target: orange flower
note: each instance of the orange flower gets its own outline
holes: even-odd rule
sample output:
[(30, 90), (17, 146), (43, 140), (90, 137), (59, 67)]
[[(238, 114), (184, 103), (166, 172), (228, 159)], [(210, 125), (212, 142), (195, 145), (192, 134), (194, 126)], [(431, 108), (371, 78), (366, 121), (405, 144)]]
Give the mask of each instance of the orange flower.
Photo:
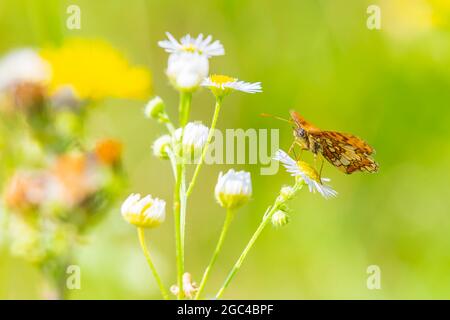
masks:
[(95, 191), (96, 187), (95, 178), (95, 174), (88, 169), (90, 168), (86, 154), (68, 154), (60, 157), (56, 160), (53, 168), (53, 172), (60, 186), (60, 190), (63, 198), (61, 201), (65, 201), (67, 204), (72, 205), (76, 204), (82, 201), (90, 194)]
[(26, 172), (18, 172), (12, 177), (5, 190), (4, 199), (7, 206), (12, 209), (24, 210), (40, 203), (45, 200), (45, 186), (48, 176), (43, 173), (38, 172), (34, 173)]
[(100, 162), (107, 165), (111, 165), (115, 164), (120, 160), (122, 152), (123, 146), (119, 141), (112, 139), (108, 139), (100, 141), (96, 144), (95, 150), (95, 154)]

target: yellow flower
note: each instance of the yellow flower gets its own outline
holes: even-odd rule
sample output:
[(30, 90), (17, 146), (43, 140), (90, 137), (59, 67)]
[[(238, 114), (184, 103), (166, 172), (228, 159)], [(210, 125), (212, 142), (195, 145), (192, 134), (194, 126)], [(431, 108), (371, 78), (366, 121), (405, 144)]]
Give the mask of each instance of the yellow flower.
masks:
[(54, 93), (63, 88), (68, 86), (72, 88), (80, 99), (91, 99), (96, 100), (109, 97), (116, 98), (121, 98), (142, 99), (147, 98), (150, 93), (151, 82), (150, 73), (146, 68), (131, 66), (122, 54), (107, 43), (97, 40), (77, 39), (69, 39), (59, 48), (49, 48), (45, 49), (40, 52), (41, 56), (50, 64), (52, 71), (52, 77), (50, 85), (51, 92)]

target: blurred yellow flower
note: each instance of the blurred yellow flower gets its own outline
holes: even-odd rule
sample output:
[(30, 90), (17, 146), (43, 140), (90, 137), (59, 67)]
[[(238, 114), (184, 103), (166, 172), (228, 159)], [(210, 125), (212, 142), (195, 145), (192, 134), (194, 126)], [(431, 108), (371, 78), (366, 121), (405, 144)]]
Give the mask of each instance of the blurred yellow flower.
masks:
[(414, 39), (430, 32), (446, 24), (448, 14), (450, 7), (448, 0), (382, 0), (380, 4), (383, 14), (382, 26), (393, 36), (400, 39)]
[(433, 20), (437, 26), (447, 26), (447, 28), (450, 24), (449, 22), (450, 10), (450, 1), (446, 0), (429, 0), (431, 5), (433, 9)]
[(122, 54), (107, 43), (97, 40), (91, 40), (75, 38), (68, 40), (59, 48), (49, 48), (43, 49), (40, 53), (43, 58), (51, 65), (52, 75), (50, 86), (51, 93), (55, 93), (59, 90), (65, 87), (71, 87), (80, 99), (91, 99), (96, 100), (109, 97), (116, 98), (120, 98), (143, 99), (149, 97), (151, 86), (151, 79), (149, 71), (144, 67), (131, 66)]

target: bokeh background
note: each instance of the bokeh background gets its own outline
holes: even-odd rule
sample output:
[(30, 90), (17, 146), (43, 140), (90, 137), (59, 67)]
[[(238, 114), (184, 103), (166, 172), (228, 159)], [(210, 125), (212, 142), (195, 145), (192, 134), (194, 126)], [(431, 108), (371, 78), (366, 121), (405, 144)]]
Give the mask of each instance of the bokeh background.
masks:
[[(282, 229), (267, 228), (226, 293), (225, 298), (260, 299), (383, 299), (450, 298), (450, 201), (448, 184), (450, 179), (450, 3), (446, 0), (303, 0), (299, 1), (225, 0), (212, 1), (134, 0), (59, 1), (55, 0), (1, 0), (0, 5), (0, 54), (19, 47), (41, 47), (62, 42), (67, 37), (86, 37), (106, 40), (124, 53), (132, 63), (146, 66), (152, 71), (154, 92), (164, 98), (171, 114), (175, 117), (177, 96), (164, 75), (168, 55), (156, 46), (168, 30), (178, 38), (185, 34), (211, 34), (225, 45), (226, 55), (211, 60), (210, 72), (229, 74), (250, 81), (262, 81), (265, 93), (256, 95), (235, 94), (226, 99), (218, 128), (280, 128), (282, 148), (287, 149), (292, 139), (291, 129), (287, 124), (258, 116), (262, 111), (286, 117), (292, 107), (321, 128), (351, 132), (364, 138), (376, 148), (380, 172), (372, 175), (358, 173), (347, 176), (326, 164), (324, 172), (340, 195), (330, 201), (304, 191), (291, 205), (293, 211), (291, 223)], [(69, 292), (69, 297), (75, 299), (138, 299), (159, 298), (159, 293), (138, 246), (135, 230), (121, 219), (118, 206), (106, 220), (91, 232), (87, 244), (77, 249), (76, 260), (82, 271), (82, 289)], [(123, 196), (131, 192), (150, 193), (171, 201), (172, 195), (170, 164), (152, 157), (150, 149), (152, 141), (162, 133), (162, 127), (142, 117), (143, 101), (105, 100), (96, 108), (89, 120), (89, 134), (93, 137), (115, 137), (123, 142), (126, 169), (130, 180)], [(213, 190), (218, 172), (230, 166), (205, 166), (188, 209), (186, 268), (198, 282), (215, 245), (225, 214), (214, 201)], [(235, 166), (252, 172), (254, 195), (251, 203), (239, 211), (207, 289), (210, 294), (217, 290), (259, 222), (265, 209), (290, 177), (282, 171), (274, 176), (259, 176), (259, 165)], [(4, 248), (0, 253), (0, 299), (39, 298), (40, 274), (28, 264), (10, 256)], [(149, 233), (149, 244), (166, 284), (175, 283), (173, 218), (168, 214), (167, 222), (160, 228)], [(194, 96), (192, 119), (209, 123), (213, 110), (213, 97), (203, 89)], [(81, 30), (69, 30), (65, 27), (66, 7), (71, 4), (80, 5), (82, 21)], [(371, 4), (380, 5), (382, 12), (382, 30), (368, 30), (366, 9)], [(368, 265), (378, 265), (381, 269), (381, 290), (367, 290)]]

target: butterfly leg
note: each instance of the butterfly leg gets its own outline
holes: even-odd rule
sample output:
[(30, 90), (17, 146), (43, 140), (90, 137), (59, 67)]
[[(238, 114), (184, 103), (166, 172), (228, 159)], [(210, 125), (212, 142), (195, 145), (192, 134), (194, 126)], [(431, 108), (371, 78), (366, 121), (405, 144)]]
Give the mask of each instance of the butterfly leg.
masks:
[(292, 153), (294, 151), (295, 153), (294, 147), (295, 149), (296, 142), (294, 141), (291, 145), (288, 151), (288, 154)]
[(322, 156), (321, 158), (321, 164), (319, 172), (319, 179), (322, 180), (322, 176), (321, 176), (324, 163), (324, 160)]
[(296, 142), (295, 140), (291, 145), (288, 152), (289, 154), (292, 153), (293, 153), (295, 159), (298, 160), (299, 158), (299, 156), (298, 158), (295, 151), (295, 147), (297, 143)]
[[(321, 162), (320, 167), (319, 171), (318, 169), (319, 174), (319, 178), (321, 181), (321, 175), (324, 163), (324, 161), (323, 157), (320, 157)], [(316, 153), (314, 155), (314, 165), (317, 171), (318, 167), (317, 162), (318, 160), (316, 159), (320, 156)]]

